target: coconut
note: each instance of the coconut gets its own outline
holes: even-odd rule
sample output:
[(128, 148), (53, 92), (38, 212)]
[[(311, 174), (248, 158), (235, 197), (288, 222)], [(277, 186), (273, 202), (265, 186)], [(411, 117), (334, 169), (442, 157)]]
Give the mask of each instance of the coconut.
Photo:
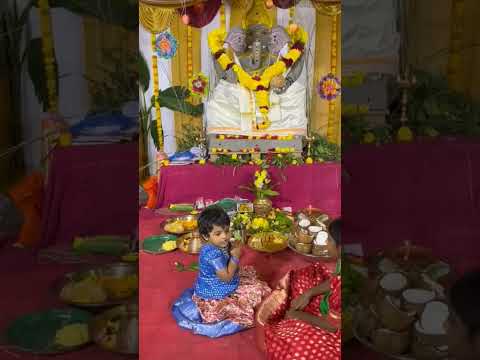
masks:
[(378, 298), (377, 301), (376, 311), (377, 311), (380, 321), (384, 327), (397, 332), (401, 332), (406, 330), (412, 325), (415, 320), (415, 312), (406, 312), (401, 310), (396, 300), (392, 297), (387, 295), (387, 296)]
[(380, 277), (379, 282), (379, 286), (384, 293), (388, 295), (399, 296), (406, 287), (407, 289), (409, 281), (407, 277), (403, 273), (397, 272), (393, 272), (391, 273), (387, 273)]
[(372, 338), (373, 343), (376, 349), (382, 352), (393, 355), (399, 355), (404, 353), (408, 350), (410, 343), (410, 333), (407, 331), (401, 332), (397, 332), (386, 329), (381, 329), (374, 330)]
[(414, 328), (415, 334), (421, 343), (434, 346), (443, 346), (448, 343), (445, 324), (449, 317), (449, 309), (446, 303), (438, 301), (431, 301), (425, 305), (425, 309), (421, 315), (420, 320), (416, 322)]
[(404, 290), (402, 294), (403, 306), (405, 310), (411, 311), (415, 311), (419, 316), (423, 311), (426, 303), (433, 301), (435, 298), (435, 292), (423, 289), (417, 289), (413, 288)]
[(399, 270), (399, 266), (390, 259), (388, 258), (383, 258), (379, 261), (378, 266), (378, 270), (382, 273), (388, 273), (395, 272)]
[(448, 346), (434, 347), (436, 346), (428, 345), (423, 343), (417, 339), (413, 343), (411, 348), (415, 359), (422, 360), (432, 360), (443, 359), (447, 358), (449, 354), (448, 351)]

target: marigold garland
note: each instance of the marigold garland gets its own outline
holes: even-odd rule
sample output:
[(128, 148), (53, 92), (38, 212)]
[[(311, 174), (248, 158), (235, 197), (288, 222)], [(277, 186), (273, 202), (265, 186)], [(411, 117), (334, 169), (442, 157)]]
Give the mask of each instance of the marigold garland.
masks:
[(155, 34), (151, 34), (152, 58), (152, 63), (153, 85), (154, 89), (153, 91), (155, 98), (155, 110), (156, 128), (158, 140), (158, 151), (160, 151), (163, 144), (163, 134), (160, 105), (158, 100), (159, 92), (158, 64), (158, 59), (156, 55), (157, 41)]
[(286, 55), (265, 70), (262, 75), (250, 75), (238, 65), (234, 63), (226, 53), (223, 47), (224, 41), (227, 35), (225, 30), (221, 28), (212, 31), (208, 36), (208, 44), (211, 52), (224, 71), (231, 69), (236, 73), (239, 83), (245, 88), (254, 92), (258, 108), (263, 118), (263, 122), (257, 125), (258, 129), (264, 130), (268, 128), (271, 123), (268, 117), (270, 106), (269, 96), (270, 82), (275, 76), (281, 75), (286, 71), (302, 56), (308, 36), (304, 29), (299, 27), (295, 32), (287, 31), (291, 39), (291, 45)]
[(52, 35), (49, 0), (38, 0), (38, 5), (40, 17), (40, 23), (42, 38), (42, 46), (43, 62), (45, 66), (46, 85), (48, 92), (48, 102), (47, 107), (49, 112), (55, 113), (58, 109), (57, 85), (56, 81), (54, 47)]

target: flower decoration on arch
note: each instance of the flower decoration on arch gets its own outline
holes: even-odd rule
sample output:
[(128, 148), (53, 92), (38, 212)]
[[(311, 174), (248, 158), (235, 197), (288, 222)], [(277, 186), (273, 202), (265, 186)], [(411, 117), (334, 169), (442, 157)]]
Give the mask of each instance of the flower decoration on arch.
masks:
[(177, 49), (177, 40), (169, 31), (165, 31), (158, 34), (156, 38), (155, 45), (155, 50), (157, 54), (160, 58), (168, 60), (174, 57), (176, 53)]
[(189, 89), (192, 95), (195, 96), (202, 97), (207, 95), (208, 93), (209, 80), (208, 79), (203, 73), (197, 73), (192, 76), (189, 81)]
[(323, 77), (320, 81), (317, 86), (317, 91), (321, 98), (328, 101), (331, 101), (337, 98), (341, 93), (341, 85), (339, 79), (335, 75), (330, 73)]

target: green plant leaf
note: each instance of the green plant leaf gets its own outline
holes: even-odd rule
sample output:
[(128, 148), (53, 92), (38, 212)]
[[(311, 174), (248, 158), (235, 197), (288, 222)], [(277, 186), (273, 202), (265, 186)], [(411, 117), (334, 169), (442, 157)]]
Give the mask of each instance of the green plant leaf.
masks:
[(143, 92), (145, 92), (148, 90), (150, 81), (150, 77), (149, 68), (145, 59), (143, 55), (141, 54), (140, 53), (138, 60), (139, 83), (141, 87)]
[(159, 93), (159, 98), (156, 100), (160, 102), (160, 106), (165, 107), (173, 111), (177, 111), (194, 117), (198, 117), (202, 115), (204, 110), (203, 103), (197, 105), (193, 105), (185, 100), (190, 96), (190, 92), (187, 88), (179, 86), (173, 86)]
[(261, 191), (264, 195), (269, 196), (278, 196), (279, 194), (278, 192), (268, 189), (267, 190), (263, 190)]
[(153, 140), (155, 146), (158, 151), (160, 149), (160, 145), (159, 140), (157, 128), (157, 120), (153, 120), (150, 124), (150, 134)]
[[(39, 101), (43, 106), (44, 110), (46, 110), (48, 105), (48, 91), (45, 70), (45, 66), (43, 61), (42, 44), (42, 40), (39, 38), (35, 38), (30, 41), (27, 54), (28, 64), (28, 73), (33, 84), (35, 93)], [(56, 59), (54, 59), (54, 68), (56, 83), (57, 81), (56, 87), (58, 92), (58, 69)]]

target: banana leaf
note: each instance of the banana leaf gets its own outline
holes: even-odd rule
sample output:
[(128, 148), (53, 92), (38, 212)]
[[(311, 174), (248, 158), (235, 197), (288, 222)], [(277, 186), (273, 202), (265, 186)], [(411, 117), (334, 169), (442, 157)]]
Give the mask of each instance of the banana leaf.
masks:
[(160, 144), (157, 129), (157, 120), (153, 120), (150, 124), (150, 134), (157, 150), (161, 149), (160, 148)]
[(174, 86), (160, 92), (158, 100), (161, 107), (165, 107), (173, 111), (177, 111), (194, 117), (198, 117), (202, 116), (204, 109), (203, 103), (196, 105), (194, 105), (185, 100), (190, 96), (190, 92), (187, 88), (179, 86)]
[[(44, 111), (47, 109), (48, 103), (48, 90), (42, 51), (42, 40), (39, 38), (35, 38), (30, 41), (27, 51), (28, 67), (28, 72), (33, 84), (35, 93), (40, 103), (43, 105)], [(58, 79), (58, 68), (56, 58), (54, 58), (54, 69), (56, 81), (57, 92), (59, 88)]]
[(138, 65), (139, 83), (141, 87), (143, 92), (145, 92), (148, 90), (150, 81), (150, 75), (148, 66), (146, 61), (142, 54), (140, 54), (138, 61)]

